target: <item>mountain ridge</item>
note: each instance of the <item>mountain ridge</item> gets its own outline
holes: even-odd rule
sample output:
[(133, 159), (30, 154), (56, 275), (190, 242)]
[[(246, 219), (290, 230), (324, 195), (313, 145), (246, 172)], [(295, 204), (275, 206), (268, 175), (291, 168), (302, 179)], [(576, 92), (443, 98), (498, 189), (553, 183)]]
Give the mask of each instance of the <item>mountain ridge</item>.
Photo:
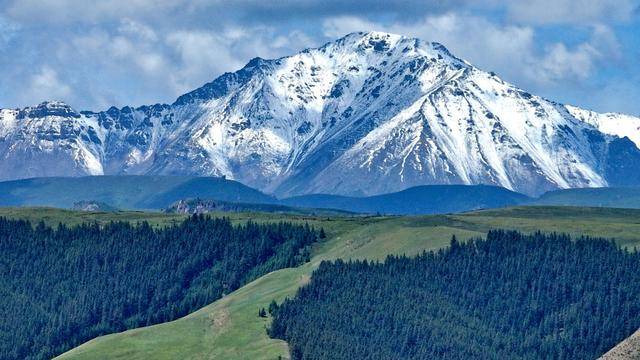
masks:
[(274, 60), (255, 58), (237, 72), (226, 73), (199, 88), (177, 98), (175, 103), (136, 107), (110, 108), (103, 112), (77, 111), (62, 102), (47, 102), (34, 107), (0, 111), (0, 180), (41, 176), (69, 176), (115, 174), (144, 174), (225, 176), (265, 192), (283, 196), (319, 193), (365, 196), (393, 192), (420, 185), (455, 184), (491, 184), (532, 195), (560, 188), (640, 185), (640, 149), (640, 118), (611, 113), (601, 114), (558, 103), (528, 93), (452, 55), (442, 44), (377, 32), (351, 34), (318, 47)]
[(101, 202), (120, 209), (160, 209), (168, 206), (175, 201), (197, 196), (221, 201), (270, 204), (275, 203), (276, 199), (261, 192), (237, 182), (221, 178), (201, 177), (145, 176), (103, 176), (34, 178), (0, 182), (0, 206), (46, 206), (62, 208), (73, 208), (75, 203), (83, 201)]
[(485, 185), (425, 185), (409, 188), (398, 192), (364, 197), (353, 197), (325, 194), (312, 194), (282, 199), (280, 203), (291, 206), (335, 209), (367, 214), (402, 215), (416, 215), (454, 213), (485, 209), (522, 205), (533, 200), (522, 194), (498, 187)]
[(365, 197), (355, 197), (326, 194), (310, 194), (286, 198), (276, 198), (234, 181), (220, 178), (156, 176), (140, 176), (97, 176), (62, 178), (37, 178), (0, 182), (0, 206), (14, 206), (24, 207), (45, 206), (70, 209), (82, 203), (107, 205), (111, 207), (126, 210), (166, 209), (177, 202), (202, 201), (205, 206), (220, 204), (222, 210), (247, 211), (258, 209), (262, 211), (287, 211), (300, 213), (333, 214), (346, 213), (398, 215), (413, 215), (455, 213), (512, 206), (577, 206), (640, 209), (640, 187), (622, 187), (567, 189), (551, 191), (534, 198), (502, 188), (488, 185), (426, 185), (409, 188), (401, 191)]

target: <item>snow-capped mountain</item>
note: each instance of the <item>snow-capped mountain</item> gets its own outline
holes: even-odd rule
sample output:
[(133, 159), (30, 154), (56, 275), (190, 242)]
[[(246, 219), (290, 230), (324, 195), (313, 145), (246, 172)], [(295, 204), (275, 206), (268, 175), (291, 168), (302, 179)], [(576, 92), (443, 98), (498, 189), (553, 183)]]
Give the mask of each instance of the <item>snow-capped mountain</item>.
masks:
[(178, 98), (173, 104), (80, 113), (63, 103), (49, 102), (30, 108), (0, 111), (0, 180), (39, 176), (97, 174), (165, 174), (226, 176), (267, 192), (283, 195), (321, 193), (373, 195), (425, 184), (492, 184), (533, 195), (556, 188), (626, 185), (640, 185), (640, 118), (616, 114), (601, 114), (553, 102), (524, 91), (455, 57), (443, 45), (385, 33), (353, 33), (326, 45), (276, 60), (253, 59), (240, 71), (225, 74), (198, 89)]

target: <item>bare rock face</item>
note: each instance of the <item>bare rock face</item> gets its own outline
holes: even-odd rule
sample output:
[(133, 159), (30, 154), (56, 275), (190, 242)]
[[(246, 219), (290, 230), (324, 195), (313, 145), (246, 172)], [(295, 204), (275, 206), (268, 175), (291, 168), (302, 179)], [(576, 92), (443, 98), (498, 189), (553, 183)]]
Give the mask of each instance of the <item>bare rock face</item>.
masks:
[(72, 209), (75, 210), (89, 212), (112, 212), (117, 211), (117, 209), (103, 202), (95, 201), (90, 201), (85, 200), (79, 201), (74, 203)]
[(185, 199), (187, 200), (180, 200), (176, 202), (166, 209), (163, 211), (167, 213), (186, 214), (205, 214), (216, 211), (226, 211), (222, 204), (215, 200)]
[(114, 108), (101, 112), (78, 112), (60, 102), (44, 103), (36, 107), (14, 110), (0, 110), (0, 180), (40, 176), (65, 176), (111, 174), (144, 174), (225, 176), (266, 192), (284, 195), (327, 193), (350, 195), (374, 195), (426, 184), (492, 184), (531, 195), (558, 188), (640, 185), (640, 119), (618, 114), (600, 114), (554, 102), (528, 93), (452, 55), (443, 45), (385, 33), (352, 33), (327, 45), (275, 60), (253, 59), (242, 70), (224, 75), (177, 99), (172, 105)]
[(598, 359), (605, 360), (636, 360), (640, 359), (640, 329), (638, 331), (622, 342), (606, 353)]

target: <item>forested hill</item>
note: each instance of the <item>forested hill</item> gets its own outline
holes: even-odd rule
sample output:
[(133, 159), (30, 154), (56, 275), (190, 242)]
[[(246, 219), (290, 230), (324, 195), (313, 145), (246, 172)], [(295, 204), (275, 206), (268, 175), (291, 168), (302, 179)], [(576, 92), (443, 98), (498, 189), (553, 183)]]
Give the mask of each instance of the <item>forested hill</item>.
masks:
[(267, 272), (298, 265), (309, 259), (309, 247), (317, 238), (317, 232), (308, 226), (287, 223), (269, 224), (247, 223), (233, 226), (228, 219), (195, 215), (176, 225), (156, 230), (145, 222), (135, 225), (122, 222), (113, 222), (106, 225), (88, 224), (72, 227), (61, 225), (54, 229), (41, 223), (35, 226), (27, 221), (0, 219), (0, 308), (3, 314), (0, 318), (0, 359), (48, 359), (99, 335), (173, 320), (208, 304)]
[(310, 283), (299, 290), (296, 297), (278, 306), (273, 302), (269, 310), (274, 316), (270, 335), (288, 341), (293, 359), (594, 359), (634, 332), (640, 325), (640, 253), (622, 250), (612, 242), (600, 239), (571, 239), (566, 235), (521, 234), (517, 232), (491, 231), (484, 240), (475, 240), (462, 244), (453, 240), (449, 249), (423, 254), (415, 258), (389, 257), (384, 263), (362, 262), (323, 262), (313, 274)]

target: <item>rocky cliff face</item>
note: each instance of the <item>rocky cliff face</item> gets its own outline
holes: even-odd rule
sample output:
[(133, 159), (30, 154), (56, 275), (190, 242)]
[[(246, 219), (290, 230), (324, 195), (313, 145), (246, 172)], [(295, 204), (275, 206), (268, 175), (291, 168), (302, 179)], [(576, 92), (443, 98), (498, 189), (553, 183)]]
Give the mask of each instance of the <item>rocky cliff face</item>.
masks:
[(79, 113), (64, 103), (50, 102), (31, 108), (0, 111), (0, 179), (40, 176), (95, 174), (164, 174), (225, 176), (267, 192), (285, 195), (317, 192), (354, 195), (378, 194), (426, 184), (492, 184), (533, 195), (555, 188), (640, 184), (640, 119), (617, 114), (600, 114), (553, 102), (522, 90), (453, 56), (443, 45), (384, 33), (354, 33), (320, 47), (276, 60), (253, 59), (241, 70), (223, 75), (200, 88), (182, 96), (172, 104)]

